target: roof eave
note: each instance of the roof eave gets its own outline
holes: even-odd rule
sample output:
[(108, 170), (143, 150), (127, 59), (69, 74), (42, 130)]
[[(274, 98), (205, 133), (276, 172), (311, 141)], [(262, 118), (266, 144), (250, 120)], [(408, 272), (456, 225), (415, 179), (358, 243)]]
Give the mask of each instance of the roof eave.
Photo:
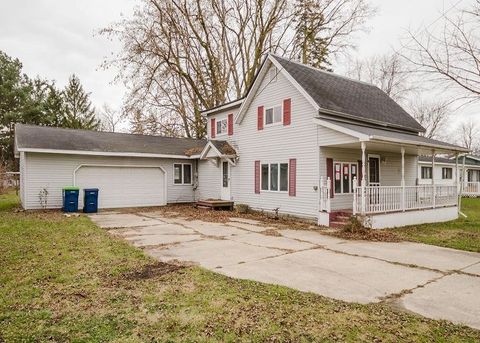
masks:
[(320, 117), (322, 113), (329, 115), (337, 116), (346, 119), (350, 119), (358, 123), (373, 124), (387, 128), (398, 129), (405, 131), (408, 131), (414, 133), (423, 133), (426, 131), (422, 126), (422, 129), (399, 125), (371, 119), (367, 119), (363, 118), (353, 115), (342, 112), (320, 108), (318, 111)]
[(433, 150), (439, 150), (447, 152), (458, 152), (458, 153), (462, 152), (466, 153), (470, 151), (469, 149), (457, 146), (449, 146), (432, 143), (424, 142), (420, 142), (402, 139), (397, 139), (375, 135), (369, 136), (369, 141), (376, 142), (380, 142), (380, 143), (384, 142), (408, 145), (412, 146), (421, 147), (425, 147), (430, 148)]
[(201, 111), (200, 113), (207, 116), (211, 115), (230, 109), (241, 107), (242, 102), (244, 101), (244, 97), (232, 101), (224, 104), (211, 108)]
[(157, 158), (180, 159), (194, 159), (195, 156), (169, 154), (143, 153), (133, 152), (112, 152), (100, 151), (78, 150), (71, 150), (53, 149), (31, 148), (18, 148), (18, 152), (42, 153), (63, 154), (81, 155), (104, 156), (130, 157), (138, 157)]

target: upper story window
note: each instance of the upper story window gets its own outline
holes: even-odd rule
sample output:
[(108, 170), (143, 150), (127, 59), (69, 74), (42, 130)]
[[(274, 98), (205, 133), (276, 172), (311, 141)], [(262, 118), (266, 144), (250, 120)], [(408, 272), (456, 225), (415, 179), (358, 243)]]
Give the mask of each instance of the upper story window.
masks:
[(227, 118), (225, 118), (216, 121), (216, 134), (218, 135), (222, 135), (227, 134), (228, 126), (228, 122)]
[(443, 169), (442, 167), (442, 179), (452, 179), (453, 177), (453, 169), (448, 167), (444, 167)]
[(276, 106), (274, 107), (266, 108), (265, 113), (265, 125), (270, 125), (283, 122), (282, 121), (282, 106)]
[(424, 179), (432, 179), (432, 167), (428, 167), (422, 166), (421, 169), (421, 178)]
[(278, 73), (277, 68), (273, 67), (272, 66), (269, 70), (269, 82), (272, 83), (277, 81), (277, 75)]
[(192, 164), (187, 164), (177, 163), (173, 165), (174, 169), (174, 184), (191, 184), (192, 182)]

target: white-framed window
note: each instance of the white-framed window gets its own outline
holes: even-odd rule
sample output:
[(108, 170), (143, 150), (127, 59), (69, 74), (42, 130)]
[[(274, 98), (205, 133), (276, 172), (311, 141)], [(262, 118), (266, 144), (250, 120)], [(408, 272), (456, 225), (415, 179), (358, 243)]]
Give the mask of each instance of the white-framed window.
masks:
[(180, 185), (181, 184), (187, 185), (192, 184), (192, 164), (188, 163), (175, 163), (173, 166), (174, 174), (173, 172), (174, 180), (174, 184)]
[(277, 75), (278, 73), (277, 68), (272, 66), (269, 71), (269, 82), (272, 83), (276, 82), (277, 80)]
[(346, 162), (334, 161), (333, 166), (334, 188), (335, 194), (348, 194), (353, 193), (353, 181), (356, 176), (358, 180), (358, 162)]
[(224, 119), (218, 119), (216, 122), (216, 134), (218, 135), (222, 135), (227, 134), (228, 126), (228, 122), (227, 118), (222, 118)]
[(266, 163), (261, 165), (261, 191), (288, 192), (288, 185), (289, 179), (288, 175), (289, 171), (289, 163)]
[(442, 170), (442, 179), (452, 179), (453, 177), (453, 168), (447, 167), (443, 167)]
[(421, 169), (421, 178), (424, 179), (432, 179), (432, 167), (422, 166)]
[(281, 123), (282, 121), (282, 105), (278, 105), (280, 106), (277, 106), (266, 108), (265, 112), (264, 121), (265, 126)]

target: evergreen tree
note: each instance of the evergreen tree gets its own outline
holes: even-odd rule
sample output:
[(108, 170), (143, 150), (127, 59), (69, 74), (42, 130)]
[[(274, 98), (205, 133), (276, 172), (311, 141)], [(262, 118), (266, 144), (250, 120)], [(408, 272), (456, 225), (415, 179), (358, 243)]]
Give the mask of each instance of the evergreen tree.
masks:
[(299, 58), (302, 63), (310, 65), (317, 68), (331, 70), (329, 67), (331, 64), (328, 59), (329, 52), (326, 39), (321, 35), (325, 29), (325, 18), (319, 1), (315, 0), (297, 0), (295, 16), (295, 37), (294, 41), (296, 49), (299, 53)]
[(48, 84), (48, 93), (43, 103), (43, 109), (45, 116), (50, 126), (60, 127), (65, 126), (66, 107), (63, 96), (63, 92), (57, 88), (54, 83)]
[(95, 114), (95, 111), (89, 99), (89, 93), (86, 93), (83, 88), (78, 77), (74, 74), (69, 78), (69, 82), (63, 93), (63, 98), (65, 106), (65, 117), (62, 126), (77, 129), (82, 129), (95, 130), (99, 128), (100, 123)]

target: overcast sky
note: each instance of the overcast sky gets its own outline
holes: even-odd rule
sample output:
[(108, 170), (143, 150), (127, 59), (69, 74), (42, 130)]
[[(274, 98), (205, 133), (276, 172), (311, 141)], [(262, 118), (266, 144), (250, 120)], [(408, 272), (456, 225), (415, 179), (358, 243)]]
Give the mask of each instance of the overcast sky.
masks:
[[(120, 108), (124, 94), (124, 86), (112, 83), (115, 75), (113, 70), (103, 70), (99, 67), (104, 58), (117, 50), (120, 46), (96, 34), (98, 30), (119, 19), (123, 16), (130, 16), (139, 0), (85, 0), (81, 1), (65, 0), (18, 0), (12, 1), (2, 0), (0, 6), (0, 48), (10, 56), (19, 58), (23, 62), (25, 72), (30, 76), (38, 75), (42, 77), (57, 81), (58, 86), (63, 87), (72, 73), (77, 74), (87, 91), (91, 92), (91, 98), (95, 106), (99, 108), (104, 102), (114, 107)], [(460, 0), (370, 0), (379, 9), (376, 17), (369, 21), (370, 32), (359, 37), (357, 56), (362, 57), (388, 52), (392, 47), (398, 47), (399, 38), (409, 28), (415, 31), (424, 25), (428, 25), (436, 20), (444, 10), (449, 8)], [(472, 0), (463, 0), (460, 6), (472, 3)], [(343, 66), (336, 65), (335, 69), (341, 73)], [(464, 111), (471, 113), (472, 109)]]

